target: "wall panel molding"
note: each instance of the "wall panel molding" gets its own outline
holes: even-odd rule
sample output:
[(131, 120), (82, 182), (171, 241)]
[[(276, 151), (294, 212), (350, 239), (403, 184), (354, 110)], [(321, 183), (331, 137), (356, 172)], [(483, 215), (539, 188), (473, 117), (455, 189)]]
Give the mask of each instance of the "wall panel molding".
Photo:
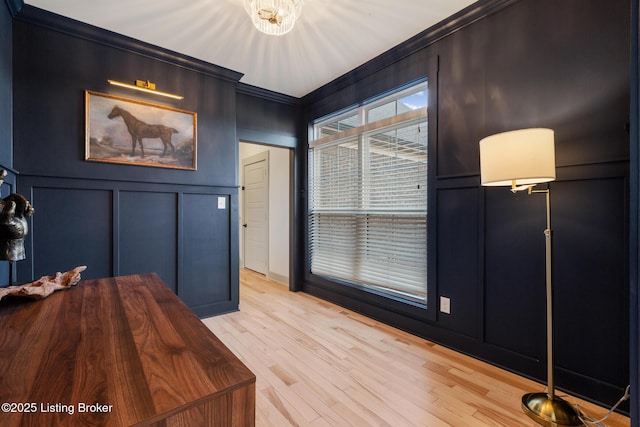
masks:
[[(205, 317), (237, 310), (239, 299), (237, 282), (238, 250), (233, 238), (237, 233), (237, 187), (203, 186), (75, 179), (34, 176), (19, 176), (19, 188), (23, 195), (31, 200), (36, 212), (30, 219), (30, 231), (25, 242), (27, 258), (16, 263), (18, 281), (29, 282), (42, 276), (68, 270), (78, 265), (87, 265), (87, 270), (82, 275), (84, 279), (155, 272), (198, 316)], [(219, 198), (226, 200), (224, 210), (218, 207)]]
[[(437, 321), (440, 326), (480, 340), (483, 334), (482, 323), (478, 322), (478, 312), (483, 307), (476, 302), (482, 298), (482, 263), (477, 255), (481, 236), (478, 205), (482, 194), (479, 187), (438, 189), (436, 198), (437, 236), (436, 243), (429, 246), (437, 251), (437, 271), (435, 275), (437, 295), (429, 295), (429, 304), (439, 305), (439, 296), (445, 296), (451, 300), (451, 314), (444, 314), (437, 310)], [(429, 235), (430, 242), (434, 236)]]

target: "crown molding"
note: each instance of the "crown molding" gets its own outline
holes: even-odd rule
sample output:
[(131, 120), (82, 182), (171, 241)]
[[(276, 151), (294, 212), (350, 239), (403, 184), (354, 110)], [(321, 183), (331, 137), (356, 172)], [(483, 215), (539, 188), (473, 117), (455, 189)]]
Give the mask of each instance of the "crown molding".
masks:
[[(112, 47), (188, 69), (213, 77), (227, 81), (237, 83), (244, 74), (166, 49), (120, 34), (84, 23), (29, 5), (24, 5), (15, 16), (14, 19), (20, 21), (39, 26), (55, 31)], [(22, 0), (4, 0), (8, 2), (22, 2)]]
[(295, 106), (300, 105), (302, 99), (265, 89), (255, 86), (239, 82), (236, 91), (238, 94), (242, 94), (256, 97), (267, 100), (289, 105)]

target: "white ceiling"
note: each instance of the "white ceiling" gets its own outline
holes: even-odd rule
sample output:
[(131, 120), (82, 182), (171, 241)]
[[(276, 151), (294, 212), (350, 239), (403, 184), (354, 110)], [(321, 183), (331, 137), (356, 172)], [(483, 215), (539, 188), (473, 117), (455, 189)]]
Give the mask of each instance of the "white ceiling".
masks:
[[(264, 35), (255, 29), (244, 9), (243, 0), (26, 0), (27, 4), (221, 66), (244, 74), (241, 82), (291, 96), (301, 97), (368, 61), (473, 3), (472, 0), (304, 0), (301, 16), (291, 32), (281, 37)], [(163, 82), (157, 82), (160, 89)]]

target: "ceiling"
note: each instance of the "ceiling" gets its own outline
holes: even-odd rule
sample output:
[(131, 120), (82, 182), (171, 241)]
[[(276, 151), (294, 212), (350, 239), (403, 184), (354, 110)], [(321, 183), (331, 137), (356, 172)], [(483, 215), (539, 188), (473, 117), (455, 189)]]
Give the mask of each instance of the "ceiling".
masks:
[[(473, 3), (474, 0), (335, 0), (304, 0), (301, 16), (292, 31), (281, 37), (264, 35), (254, 28), (243, 6), (243, 0), (25, 0), (26, 4), (46, 10), (242, 73), (241, 82), (294, 97), (301, 97), (370, 60)], [(157, 82), (160, 90), (163, 82)]]

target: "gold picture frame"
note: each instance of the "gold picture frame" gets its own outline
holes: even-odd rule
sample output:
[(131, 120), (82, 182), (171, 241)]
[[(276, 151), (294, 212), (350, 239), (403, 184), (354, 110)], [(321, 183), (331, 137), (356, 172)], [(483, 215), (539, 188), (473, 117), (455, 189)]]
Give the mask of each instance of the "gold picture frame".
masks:
[(85, 95), (85, 160), (90, 161), (191, 170), (197, 170), (197, 113), (123, 97), (86, 90)]

